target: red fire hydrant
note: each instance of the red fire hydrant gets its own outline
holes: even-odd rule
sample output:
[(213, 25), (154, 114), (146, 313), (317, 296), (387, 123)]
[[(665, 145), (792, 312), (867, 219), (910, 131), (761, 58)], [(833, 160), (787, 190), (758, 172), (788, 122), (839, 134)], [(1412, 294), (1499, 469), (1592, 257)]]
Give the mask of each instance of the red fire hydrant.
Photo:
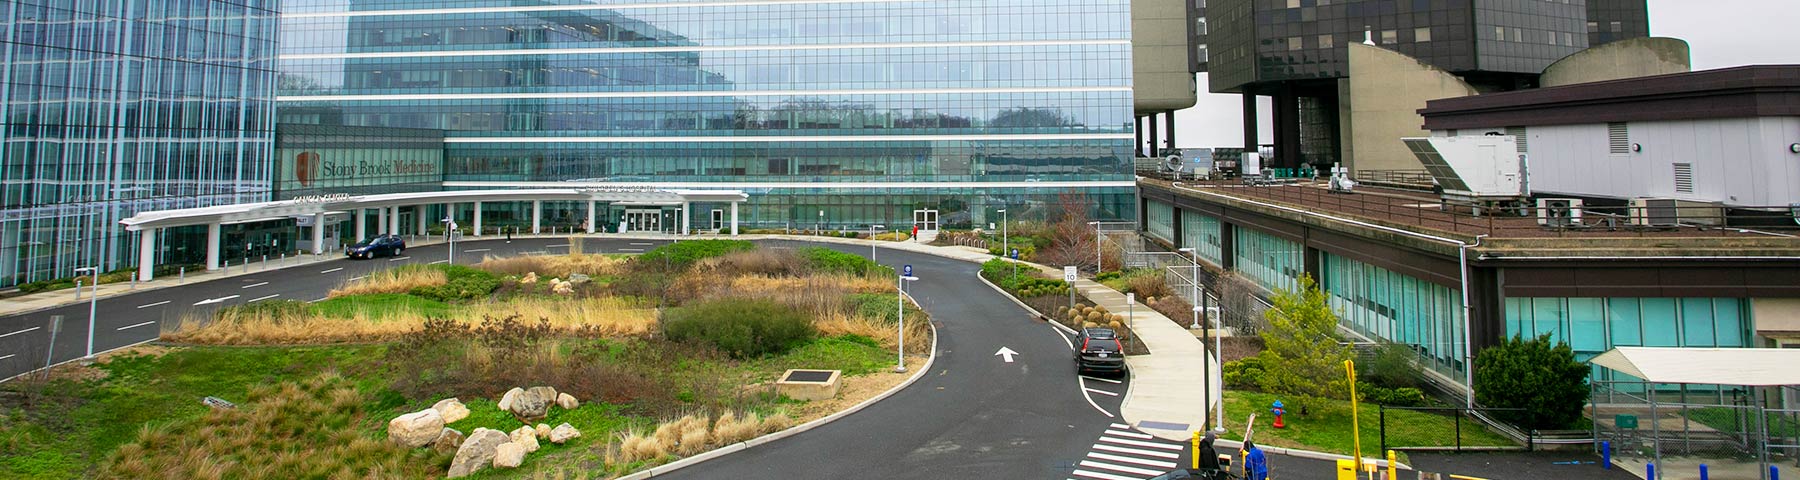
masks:
[(1285, 428), (1284, 418), (1285, 410), (1284, 405), (1281, 401), (1277, 400), (1272, 403), (1271, 413), (1275, 416), (1272, 427), (1276, 428)]

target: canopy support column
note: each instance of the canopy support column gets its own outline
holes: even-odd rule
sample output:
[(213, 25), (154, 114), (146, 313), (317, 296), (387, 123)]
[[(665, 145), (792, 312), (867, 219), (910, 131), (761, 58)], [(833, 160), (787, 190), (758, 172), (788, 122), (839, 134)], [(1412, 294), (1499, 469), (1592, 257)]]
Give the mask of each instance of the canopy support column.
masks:
[(366, 209), (354, 209), (354, 225), (355, 237), (352, 242), (359, 242), (367, 238)]
[(206, 269), (209, 271), (218, 270), (220, 265), (221, 231), (221, 225), (216, 222), (207, 224), (206, 255)]
[(477, 201), (473, 203), (473, 216), (472, 220), (473, 226), (473, 232), (475, 236), (480, 236), (482, 233), (482, 202)]
[(312, 253), (315, 255), (323, 254), (324, 250), (323, 244), (326, 218), (326, 214), (322, 212), (314, 215), (313, 225), (311, 229), (312, 239)]
[(595, 233), (596, 229), (596, 201), (590, 200), (588, 202), (586, 216), (586, 233), (591, 234)]
[(140, 281), (148, 282), (154, 278), (155, 256), (155, 240), (159, 229), (150, 229), (140, 230), (139, 269), (138, 276)]
[(532, 200), (531, 225), (531, 233), (536, 234), (540, 233), (541, 217), (541, 201), (537, 200)]
[(690, 226), (691, 217), (690, 212), (691, 202), (683, 202), (679, 213), (681, 216), (679, 224), (681, 231), (677, 233), (684, 236), (691, 234), (691, 224)]
[(423, 236), (427, 234), (427, 230), (426, 213), (428, 205), (416, 205), (414, 207), (415, 213), (416, 235)]
[(377, 220), (376, 233), (381, 234), (389, 233), (388, 211), (388, 207), (382, 207), (377, 209)]
[(730, 202), (730, 234), (736, 237), (739, 233), (739, 225), (738, 206), (739, 202), (735, 201)]

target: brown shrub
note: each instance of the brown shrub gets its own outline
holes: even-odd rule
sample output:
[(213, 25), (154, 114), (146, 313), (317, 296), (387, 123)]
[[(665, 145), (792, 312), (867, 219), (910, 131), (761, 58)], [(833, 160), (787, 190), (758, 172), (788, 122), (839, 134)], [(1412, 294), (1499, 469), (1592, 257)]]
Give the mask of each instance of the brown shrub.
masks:
[(406, 293), (414, 288), (444, 285), (448, 280), (446, 274), (441, 270), (420, 265), (410, 265), (375, 272), (360, 280), (347, 280), (328, 293), (328, 297), (337, 297), (351, 295), (386, 293)]
[[(178, 325), (161, 335), (165, 341), (220, 345), (318, 344), (391, 340), (413, 331), (428, 320), (421, 314), (402, 311), (378, 319), (360, 311), (349, 318), (335, 318), (311, 314), (281, 316), (266, 310), (222, 310), (211, 317), (195, 314), (184, 316)], [(455, 310), (450, 319), (460, 321), (514, 316), (544, 320), (552, 331), (588, 337), (615, 337), (644, 335), (656, 329), (655, 309), (644, 300), (601, 297), (570, 300), (535, 297), (522, 297), (511, 301), (471, 304)]]
[(501, 275), (514, 275), (523, 276), (534, 272), (542, 277), (566, 278), (573, 273), (580, 273), (592, 276), (601, 276), (617, 274), (623, 269), (625, 261), (611, 256), (593, 254), (574, 253), (562, 255), (534, 255), (511, 257), (501, 257), (487, 256), (474, 267)]

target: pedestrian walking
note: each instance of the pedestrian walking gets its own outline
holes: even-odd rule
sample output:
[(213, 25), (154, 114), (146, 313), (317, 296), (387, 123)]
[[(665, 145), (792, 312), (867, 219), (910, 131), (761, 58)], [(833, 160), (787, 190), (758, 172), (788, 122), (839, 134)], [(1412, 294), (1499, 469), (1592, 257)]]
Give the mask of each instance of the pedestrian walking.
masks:
[(1269, 469), (1266, 457), (1263, 451), (1252, 442), (1248, 440), (1244, 442), (1245, 456), (1245, 471), (1248, 480), (1267, 480), (1269, 475)]
[(508, 227), (506, 230), (506, 243), (511, 243), (513, 231), (517, 229), (517, 227)]

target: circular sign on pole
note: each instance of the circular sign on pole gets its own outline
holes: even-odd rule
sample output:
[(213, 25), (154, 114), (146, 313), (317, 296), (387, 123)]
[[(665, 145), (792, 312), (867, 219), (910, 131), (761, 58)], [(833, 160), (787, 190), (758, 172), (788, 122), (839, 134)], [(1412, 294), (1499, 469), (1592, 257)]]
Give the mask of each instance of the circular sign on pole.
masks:
[(903, 266), (902, 272), (902, 276), (911, 277), (913, 276), (913, 267), (909, 264)]
[(1016, 260), (1019, 259), (1019, 250), (1017, 249), (1012, 249), (1010, 253), (1012, 258)]

